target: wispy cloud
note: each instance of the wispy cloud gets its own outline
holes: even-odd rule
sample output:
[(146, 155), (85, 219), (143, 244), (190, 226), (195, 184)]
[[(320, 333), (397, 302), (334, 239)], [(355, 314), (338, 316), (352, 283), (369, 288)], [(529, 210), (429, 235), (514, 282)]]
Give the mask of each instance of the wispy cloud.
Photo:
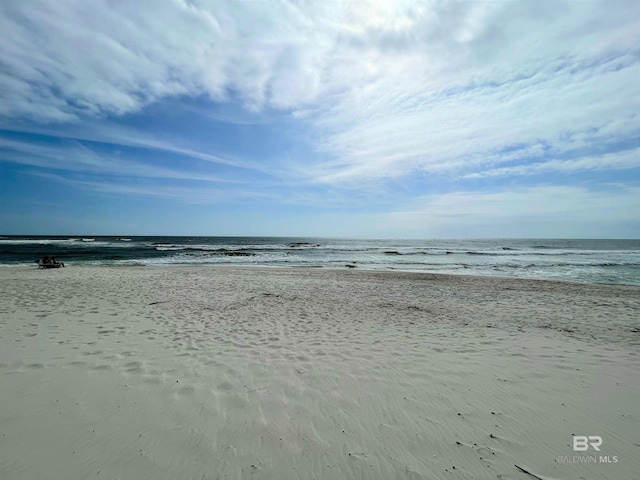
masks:
[(78, 141), (70, 140), (55, 143), (39, 144), (32, 141), (19, 141), (0, 137), (0, 149), (4, 160), (29, 166), (68, 172), (78, 172), (126, 177), (135, 177), (182, 180), (194, 180), (208, 182), (239, 183), (227, 177), (216, 176), (202, 171), (190, 172), (184, 169), (166, 168), (118, 154), (108, 155), (98, 152)]
[(158, 134), (152, 131), (142, 131), (134, 127), (123, 127), (115, 122), (103, 121), (96, 122), (90, 119), (80, 125), (70, 124), (52, 125), (28, 124), (13, 125), (9, 122), (0, 120), (0, 129), (13, 133), (23, 133), (70, 140), (69, 144), (78, 141), (83, 141), (109, 144), (115, 146), (149, 149), (154, 151), (172, 153), (182, 156), (207, 162), (246, 170), (269, 171), (268, 167), (259, 162), (235, 157), (230, 154), (215, 154), (185, 145), (189, 140), (174, 138), (159, 138)]
[(137, 179), (120, 180), (88, 175), (66, 176), (54, 173), (32, 171), (26, 173), (30, 176), (43, 178), (50, 182), (54, 182), (71, 187), (84, 189), (95, 194), (105, 195), (107, 199), (114, 196), (133, 196), (141, 198), (148, 198), (162, 201), (169, 204), (177, 201), (184, 204), (199, 204), (208, 205), (222, 203), (244, 203), (263, 200), (272, 200), (274, 196), (260, 191), (247, 189), (241, 187), (229, 188), (221, 188), (205, 184), (175, 185), (177, 184), (160, 185)]
[[(78, 187), (94, 181), (116, 195), (146, 196), (148, 191), (130, 183), (132, 178), (163, 181), (156, 191), (175, 199), (214, 198), (220, 202), (235, 201), (235, 194), (199, 197), (179, 182), (238, 183), (237, 193), (251, 199), (272, 198), (304, 205), (350, 204), (375, 195), (386, 195), (390, 203), (412, 202), (420, 194), (417, 178), (443, 179), (439, 191), (451, 196), (441, 199), (468, 198), (468, 191), (479, 182), (515, 182), (513, 188), (535, 188), (528, 184), (543, 174), (545, 188), (558, 187), (569, 203), (578, 195), (566, 173), (591, 174), (592, 186), (600, 183), (596, 175), (640, 169), (640, 58), (639, 1), (621, 0), (614, 7), (604, 0), (483, 2), (441, 1), (298, 2), (294, 1), (244, 2), (221, 0), (99, 2), (31, 0), (27, 2), (0, 2), (0, 128), (13, 132), (0, 142), (0, 161), (64, 176)], [(25, 139), (29, 134), (49, 136), (57, 141)], [(538, 199), (538, 190), (517, 190)], [(630, 185), (628, 178), (606, 178)], [(101, 184), (98, 175), (112, 176)]]
[(34, 120), (54, 122), (76, 120), (88, 115), (118, 115), (139, 110), (152, 102), (169, 96), (206, 94), (214, 100), (226, 100), (233, 94), (238, 95), (247, 107), (259, 109), (267, 105), (286, 108), (311, 99), (316, 95), (309, 88), (321, 73), (310, 69), (321, 53), (307, 47), (313, 45), (314, 21), (287, 2), (252, 3), (224, 2), (157, 2), (143, 1), (134, 3), (98, 2), (88, 7), (85, 2), (73, 0), (55, 5), (45, 1), (35, 1), (27, 3), (3, 2), (0, 26), (5, 34), (1, 42), (5, 66), (0, 80), (5, 96), (1, 113), (8, 116), (25, 116)]
[(478, 191), (425, 196), (415, 201), (413, 209), (389, 212), (377, 226), (383, 232), (401, 231), (410, 232), (417, 236), (466, 237), (475, 235), (489, 237), (581, 236), (596, 238), (609, 238), (612, 232), (635, 231), (640, 223), (637, 213), (640, 209), (640, 187), (622, 187), (605, 189), (595, 192), (582, 187), (556, 186), (539, 186), (490, 192)]
[(636, 169), (640, 168), (640, 147), (619, 152), (598, 155), (584, 156), (577, 159), (552, 160), (500, 168), (491, 169), (465, 175), (465, 178), (474, 178), (516, 176), (531, 175), (549, 173), (571, 173), (583, 171), (603, 171)]

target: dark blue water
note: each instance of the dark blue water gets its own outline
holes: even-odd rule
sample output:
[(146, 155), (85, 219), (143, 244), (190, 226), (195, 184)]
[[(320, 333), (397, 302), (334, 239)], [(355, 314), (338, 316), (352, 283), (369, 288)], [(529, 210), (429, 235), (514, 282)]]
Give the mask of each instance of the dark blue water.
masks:
[(70, 266), (95, 265), (235, 265), (256, 266), (348, 268), (416, 271), (566, 280), (589, 283), (640, 284), (640, 240), (494, 239), (438, 240), (383, 240), (259, 237), (28, 237), (6, 236), (0, 238), (0, 266), (30, 265), (35, 267), (34, 261), (44, 256), (52, 256)]

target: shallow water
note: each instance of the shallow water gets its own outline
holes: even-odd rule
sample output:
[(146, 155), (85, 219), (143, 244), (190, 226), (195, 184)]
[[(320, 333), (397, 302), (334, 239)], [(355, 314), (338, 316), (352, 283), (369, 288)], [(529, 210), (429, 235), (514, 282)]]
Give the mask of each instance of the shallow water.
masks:
[(221, 265), (387, 269), (441, 273), (491, 275), (525, 278), (563, 280), (587, 283), (640, 284), (640, 240), (510, 239), (400, 240), (387, 240), (274, 237), (36, 237), (0, 236), (0, 265), (26, 265), (45, 255), (53, 256), (69, 265)]

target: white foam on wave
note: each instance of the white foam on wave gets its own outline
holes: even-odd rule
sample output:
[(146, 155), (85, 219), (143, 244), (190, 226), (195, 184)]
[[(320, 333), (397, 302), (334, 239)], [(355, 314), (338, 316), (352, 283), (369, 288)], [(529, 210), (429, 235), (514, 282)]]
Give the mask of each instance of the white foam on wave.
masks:
[(262, 250), (272, 250), (276, 251), (287, 250), (304, 250), (308, 248), (318, 248), (318, 245), (298, 247), (292, 247), (288, 244), (189, 244), (185, 243), (175, 244), (165, 243), (167, 244), (147, 244), (148, 246), (155, 247), (158, 251), (181, 250), (223, 251)]
[(76, 242), (79, 240), (75, 238), (69, 238), (67, 239), (0, 239), (0, 244), (9, 245), (38, 245), (61, 244), (66, 244)]

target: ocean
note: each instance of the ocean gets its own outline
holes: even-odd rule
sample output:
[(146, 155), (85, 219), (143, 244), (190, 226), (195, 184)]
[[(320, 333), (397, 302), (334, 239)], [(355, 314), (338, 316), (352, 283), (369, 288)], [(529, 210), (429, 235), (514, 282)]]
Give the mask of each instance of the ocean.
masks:
[(375, 240), (320, 238), (251, 237), (131, 237), (1, 236), (0, 241), (0, 266), (35, 265), (34, 261), (45, 256), (52, 256), (70, 266), (97, 265), (231, 265), (277, 267), (303, 267), (408, 271), (561, 280), (588, 283), (627, 284), (640, 285), (640, 240), (514, 239), (397, 240)]

